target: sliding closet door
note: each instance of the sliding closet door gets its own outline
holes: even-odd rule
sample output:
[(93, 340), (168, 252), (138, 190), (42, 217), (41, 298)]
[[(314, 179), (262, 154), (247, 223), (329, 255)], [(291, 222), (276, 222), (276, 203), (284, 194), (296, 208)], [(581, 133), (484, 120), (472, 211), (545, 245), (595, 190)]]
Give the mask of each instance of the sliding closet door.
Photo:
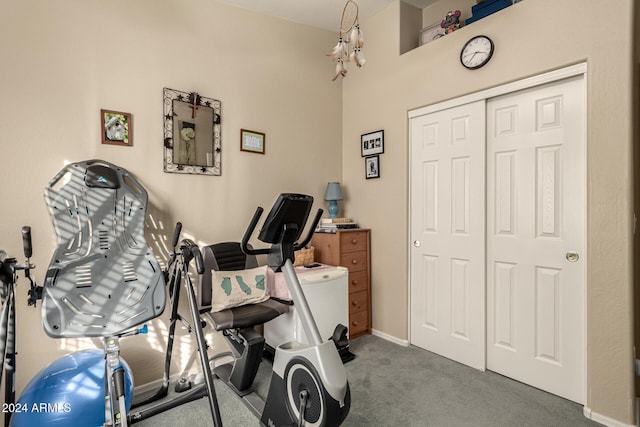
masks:
[(485, 370), (485, 103), (479, 101), (411, 119), (411, 261), (410, 280), (411, 284), (410, 323), (411, 342), (415, 345), (476, 368)]
[(585, 137), (584, 78), (580, 76), (487, 100), (487, 368), (491, 370), (580, 403), (584, 403), (585, 350), (584, 332), (585, 282)]

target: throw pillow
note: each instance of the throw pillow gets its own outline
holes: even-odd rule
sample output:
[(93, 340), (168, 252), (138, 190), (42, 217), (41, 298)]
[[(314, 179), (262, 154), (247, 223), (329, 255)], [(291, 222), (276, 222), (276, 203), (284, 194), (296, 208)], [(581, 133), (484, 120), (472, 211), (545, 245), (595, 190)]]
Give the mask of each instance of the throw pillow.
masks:
[(234, 271), (220, 271), (212, 270), (212, 312), (218, 312), (222, 310), (247, 304), (258, 303), (266, 300), (270, 297), (266, 292), (266, 272), (267, 266), (262, 266), (251, 269)]

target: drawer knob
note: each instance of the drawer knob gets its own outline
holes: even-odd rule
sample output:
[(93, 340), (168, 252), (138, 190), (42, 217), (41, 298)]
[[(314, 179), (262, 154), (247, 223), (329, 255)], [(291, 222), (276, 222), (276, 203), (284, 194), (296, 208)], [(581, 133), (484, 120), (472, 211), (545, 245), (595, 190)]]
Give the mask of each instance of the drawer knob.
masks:
[(357, 245), (357, 240), (356, 239), (352, 239), (351, 242), (351, 243), (355, 245), (356, 243)]
[(352, 282), (351, 282), (353, 286), (357, 286), (358, 282), (357, 284), (357, 280), (352, 280)]
[(354, 307), (358, 305), (357, 304), (354, 300), (352, 303), (352, 307), (353, 305)]
[(357, 259), (353, 259), (352, 262), (353, 266), (354, 265), (358, 263)]
[(358, 322), (357, 321), (353, 321), (352, 324), (354, 326), (358, 326)]

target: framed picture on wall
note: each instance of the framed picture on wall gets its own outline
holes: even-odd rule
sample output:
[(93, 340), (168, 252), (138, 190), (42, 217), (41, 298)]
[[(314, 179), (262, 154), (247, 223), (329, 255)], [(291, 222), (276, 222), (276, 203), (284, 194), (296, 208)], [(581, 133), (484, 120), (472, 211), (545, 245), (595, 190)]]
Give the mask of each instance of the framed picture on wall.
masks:
[(361, 156), (364, 157), (376, 154), (384, 153), (384, 131), (382, 130), (377, 131), (361, 135)]
[(132, 135), (132, 114), (123, 112), (101, 109), (101, 132), (102, 144), (118, 145), (123, 146), (132, 146), (133, 142)]
[(366, 179), (380, 178), (380, 169), (379, 158), (378, 154), (373, 156), (365, 157), (365, 175)]
[(253, 152), (254, 153), (265, 154), (265, 133), (242, 129), (241, 130), (241, 136), (240, 147), (241, 151)]

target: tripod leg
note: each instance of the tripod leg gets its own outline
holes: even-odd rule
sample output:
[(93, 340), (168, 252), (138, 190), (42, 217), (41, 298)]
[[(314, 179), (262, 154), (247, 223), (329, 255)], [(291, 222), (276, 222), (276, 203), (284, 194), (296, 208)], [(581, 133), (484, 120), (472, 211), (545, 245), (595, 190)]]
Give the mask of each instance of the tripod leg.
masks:
[(177, 266), (169, 278), (169, 286), (171, 302), (171, 313), (169, 321), (169, 330), (167, 336), (167, 343), (164, 366), (162, 384), (156, 393), (142, 400), (136, 401), (132, 406), (133, 409), (160, 400), (168, 395), (170, 379), (170, 374), (172, 355), (176, 325), (179, 318), (178, 312), (178, 308), (180, 292), (181, 270)]
[(195, 293), (191, 280), (185, 267), (184, 276), (190, 310), (192, 314), (193, 324), (195, 331), (199, 353), (202, 370), (204, 375), (208, 394), (209, 403), (215, 427), (221, 427), (222, 425), (220, 414), (213, 381), (213, 375), (209, 363), (207, 352), (206, 344), (198, 310)]
[(178, 310), (179, 306), (181, 271), (180, 269), (176, 268), (172, 277), (171, 285), (171, 299), (172, 303), (169, 328), (169, 332), (167, 338), (167, 348), (165, 356), (165, 367), (163, 377), (163, 390), (165, 397), (168, 392), (170, 371), (176, 325), (179, 318)]
[[(2, 341), (6, 347), (2, 353), (4, 360), (2, 366), (6, 365), (5, 378), (5, 403), (11, 404), (15, 403), (15, 381), (16, 363), (15, 340), (15, 302), (13, 288), (9, 292), (6, 302), (6, 314), (3, 310), (3, 324), (6, 328), (6, 335)], [(4, 418), (5, 426), (9, 426), (12, 414), (12, 411), (7, 411)], [(2, 374), (0, 369), (0, 379)]]
[(0, 320), (1, 324), (0, 325), (0, 382), (1, 384), (3, 372), (5, 359), (7, 348), (8, 337), (9, 333), (8, 328), (8, 318), (10, 310), (9, 307), (9, 300), (7, 299), (3, 305)]

